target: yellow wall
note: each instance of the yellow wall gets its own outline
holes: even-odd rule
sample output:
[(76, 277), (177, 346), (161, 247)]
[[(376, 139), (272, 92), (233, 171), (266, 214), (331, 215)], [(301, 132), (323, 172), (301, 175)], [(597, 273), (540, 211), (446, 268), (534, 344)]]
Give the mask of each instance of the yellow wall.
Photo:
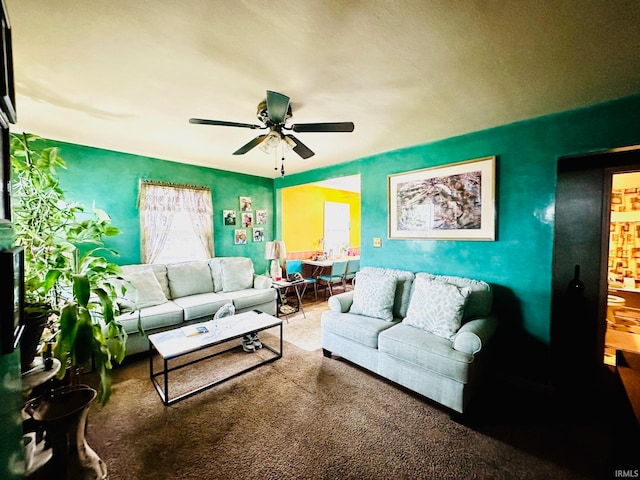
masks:
[(287, 252), (312, 251), (319, 250), (319, 241), (323, 236), (324, 208), (324, 202), (328, 201), (333, 202), (348, 203), (350, 207), (351, 226), (350, 237), (350, 247), (360, 247), (361, 219), (360, 194), (342, 190), (331, 189), (312, 185), (303, 185), (282, 189), (282, 225), (283, 239), (287, 248)]

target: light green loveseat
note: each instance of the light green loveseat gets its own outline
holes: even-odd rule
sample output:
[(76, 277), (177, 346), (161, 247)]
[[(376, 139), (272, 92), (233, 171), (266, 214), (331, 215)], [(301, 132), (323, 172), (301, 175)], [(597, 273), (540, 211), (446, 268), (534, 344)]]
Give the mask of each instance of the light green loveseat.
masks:
[(256, 309), (272, 315), (276, 313), (276, 290), (271, 287), (271, 278), (255, 274), (251, 259), (243, 257), (216, 257), (208, 260), (163, 264), (145, 264), (127, 265), (122, 267), (125, 286), (127, 290), (124, 296), (118, 300), (122, 312), (115, 320), (123, 325), (128, 335), (126, 356), (148, 350), (148, 339), (138, 331), (138, 315), (145, 334), (155, 333), (184, 324), (196, 322), (211, 318), (219, 308), (229, 302), (233, 304), (237, 313)]
[(372, 267), (365, 267), (356, 275), (355, 290), (332, 296), (329, 300), (330, 311), (323, 312), (321, 322), (322, 347), (325, 357), (335, 354), (437, 402), (457, 412), (464, 413), (475, 389), (482, 381), (482, 372), (488, 344), (497, 326), (497, 319), (492, 313), (492, 291), (490, 285), (484, 282), (460, 277), (443, 276)]

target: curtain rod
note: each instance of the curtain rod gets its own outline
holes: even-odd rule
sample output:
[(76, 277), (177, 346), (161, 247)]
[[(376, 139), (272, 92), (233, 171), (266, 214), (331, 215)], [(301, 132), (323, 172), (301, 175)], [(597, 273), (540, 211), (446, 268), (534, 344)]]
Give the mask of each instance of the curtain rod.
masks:
[(169, 182), (149, 180), (140, 179), (140, 185), (145, 185), (164, 186), (180, 188), (185, 188), (197, 190), (211, 190), (211, 188), (207, 186), (203, 186), (188, 184), (184, 184)]

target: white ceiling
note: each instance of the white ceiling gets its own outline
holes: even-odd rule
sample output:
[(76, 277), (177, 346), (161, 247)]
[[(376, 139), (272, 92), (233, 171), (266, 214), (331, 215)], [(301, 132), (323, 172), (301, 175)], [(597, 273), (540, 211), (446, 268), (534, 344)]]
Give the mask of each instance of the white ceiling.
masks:
[(256, 123), (255, 110), (268, 88), (291, 97), (294, 122), (354, 121), (354, 133), (303, 133), (296, 136), (317, 154), (306, 161), (291, 152), (286, 156), (286, 173), (293, 173), (608, 100), (640, 92), (640, 2), (636, 0), (502, 0), (403, 0), (295, 0), (134, 0), (5, 0), (12, 24), (18, 123), (11, 131), (26, 131), (53, 139), (180, 162), (275, 178), (274, 157), (256, 149), (240, 157), (231, 153), (257, 135), (256, 130), (188, 124), (189, 117)]

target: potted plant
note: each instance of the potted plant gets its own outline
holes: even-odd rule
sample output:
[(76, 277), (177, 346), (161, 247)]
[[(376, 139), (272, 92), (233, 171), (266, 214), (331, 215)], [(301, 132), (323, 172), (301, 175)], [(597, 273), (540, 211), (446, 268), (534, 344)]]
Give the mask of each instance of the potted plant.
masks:
[(105, 212), (94, 208), (93, 214), (85, 214), (83, 205), (77, 202), (67, 203), (56, 173), (56, 168), (67, 168), (56, 147), (42, 147), (42, 139), (32, 134), (11, 134), (12, 198), (13, 223), (18, 244), (25, 249), (25, 312), (28, 316), (42, 314), (52, 321), (52, 329), (56, 333), (54, 354), (62, 363), (61, 376), (68, 368), (74, 376), (89, 364), (100, 376), (100, 402), (107, 403), (110, 393), (110, 372), (113, 360), (120, 362), (125, 355), (126, 335), (123, 328), (113, 320), (117, 309), (115, 301), (117, 294), (113, 281), (120, 272), (120, 268), (105, 257), (118, 254), (104, 247), (103, 237), (120, 234)]
[(25, 261), (25, 330), (21, 344), (21, 360), (23, 372), (30, 368), (46, 323), (54, 312), (55, 290), (45, 288), (47, 275), (54, 263), (59, 243), (64, 237), (64, 230), (67, 224), (74, 220), (74, 206), (66, 204), (55, 173), (56, 167), (64, 167), (64, 163), (57, 154), (57, 149), (48, 148), (34, 151), (29, 146), (38, 139), (34, 136), (24, 134), (20, 136), (11, 134), (12, 198), (13, 227), (20, 244), (24, 249)]
[[(118, 311), (115, 301), (117, 294), (113, 281), (120, 274), (120, 268), (106, 258), (117, 253), (104, 247), (103, 237), (120, 234), (105, 212), (94, 208), (92, 214), (86, 214), (81, 203), (67, 203), (55, 170), (66, 166), (56, 147), (41, 147), (42, 140), (32, 134), (11, 135), (12, 193), (13, 223), (18, 244), (25, 249), (25, 312), (28, 318), (39, 313), (50, 322), (55, 342), (53, 353), (61, 362), (59, 378), (68, 376), (69, 384), (47, 395), (30, 400), (24, 408), (34, 419), (42, 423), (53, 451), (50, 467), (60, 478), (106, 478), (106, 465), (87, 444), (84, 436), (85, 424), (90, 404), (97, 395), (102, 405), (108, 401), (111, 391), (110, 375), (114, 360), (119, 363), (125, 356), (126, 332), (113, 318)], [(79, 383), (80, 374), (88, 368), (99, 374), (99, 391)], [(41, 332), (33, 335), (39, 339)]]

